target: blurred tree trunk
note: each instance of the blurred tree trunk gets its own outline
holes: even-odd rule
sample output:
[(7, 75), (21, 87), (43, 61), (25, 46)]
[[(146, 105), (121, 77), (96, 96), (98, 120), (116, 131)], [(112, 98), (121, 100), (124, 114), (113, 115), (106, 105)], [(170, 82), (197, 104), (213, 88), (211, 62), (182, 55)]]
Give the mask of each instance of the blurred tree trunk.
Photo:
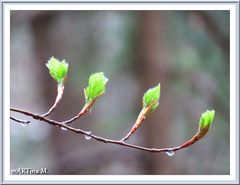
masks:
[[(165, 38), (166, 32), (165, 28), (166, 22), (166, 14), (163, 12), (159, 12), (149, 11), (147, 12), (141, 12), (139, 15), (139, 57), (141, 62), (140, 67), (144, 74), (145, 75), (140, 77), (142, 81), (144, 89), (147, 89), (156, 85), (160, 82), (161, 84), (161, 92), (160, 103), (158, 109), (145, 120), (149, 123), (143, 129), (145, 141), (145, 145), (149, 147), (155, 147), (157, 148), (170, 146), (170, 141), (172, 137), (169, 136), (169, 124), (171, 116), (170, 113), (171, 109), (170, 104), (170, 98), (168, 94), (168, 89), (167, 85), (170, 72), (170, 66), (168, 62), (168, 52), (165, 45)], [(145, 162), (146, 174), (167, 174), (171, 161), (166, 160), (167, 156), (163, 154), (154, 154), (144, 153), (143, 156)]]
[[(57, 86), (55, 81), (50, 79), (52, 78), (48, 74), (46, 67), (45, 69), (45, 64), (50, 57), (51, 56), (57, 56), (58, 53), (54, 52), (52, 49), (51, 38), (50, 29), (51, 31), (51, 26), (56, 15), (57, 14), (46, 13), (42, 13), (44, 14), (40, 14), (33, 19), (31, 23), (33, 35), (33, 40), (35, 55), (36, 64), (39, 69), (39, 72), (38, 76), (39, 80), (39, 84), (42, 90), (41, 95), (42, 93), (42, 101), (44, 101), (45, 107), (45, 111), (48, 111), (55, 99), (56, 93), (56, 88)], [(49, 139), (49, 154), (52, 154), (53, 156), (52, 164), (49, 164), (50, 170), (51, 175), (52, 173), (56, 174), (57, 170), (61, 171), (62, 167), (58, 164), (61, 164), (58, 157), (61, 157), (64, 150), (63, 147), (63, 138), (60, 138), (59, 131), (58, 129), (51, 127), (51, 133)], [(57, 112), (59, 111), (55, 110), (49, 117), (58, 120), (62, 119)], [(54, 165), (54, 169), (50, 169), (52, 165)]]
[[(59, 47), (63, 46), (56, 45), (54, 41), (52, 31), (53, 27), (52, 27), (55, 20), (60, 14), (56, 13), (48, 12), (46, 13), (40, 14), (32, 20), (32, 28), (34, 40), (33, 40), (37, 66), (40, 70), (39, 75), (39, 84), (42, 90), (42, 97), (41, 97), (45, 104), (45, 112), (51, 107), (55, 100), (57, 92), (57, 85), (55, 81), (51, 78), (45, 65), (48, 59), (52, 56), (54, 56), (61, 59), (61, 55)], [(49, 148), (48, 152), (51, 159), (51, 162), (48, 167), (51, 174), (66, 174), (70, 173), (75, 174), (78, 168), (78, 161), (71, 161), (68, 156), (75, 154), (75, 150), (79, 150), (73, 145), (77, 143), (79, 147), (82, 143), (78, 143), (77, 140), (73, 138), (74, 136), (68, 132), (57, 129), (55, 127), (51, 127), (51, 131), (50, 135), (48, 139), (49, 143)], [(48, 117), (55, 120), (65, 120), (67, 115), (72, 111), (73, 107), (65, 106), (64, 105), (65, 98), (66, 100), (71, 102), (71, 98), (75, 99), (67, 90), (67, 86), (66, 86), (63, 98), (56, 109), (51, 113)], [(69, 145), (69, 140), (71, 140), (72, 145)], [(63, 40), (66, 38), (60, 38)], [(72, 151), (67, 153), (66, 151)], [(71, 168), (68, 167), (71, 166)]]
[(36, 64), (39, 70), (38, 78), (39, 80), (39, 85), (41, 85), (43, 101), (45, 102), (46, 106), (46, 107), (50, 107), (49, 102), (52, 102), (54, 97), (50, 95), (54, 94), (53, 89), (53, 84), (50, 80), (49, 82), (49, 77), (50, 76), (46, 75), (47, 70), (45, 69), (45, 65), (47, 57), (51, 56), (52, 54), (50, 48), (50, 44), (49, 39), (50, 41), (49, 34), (49, 28), (52, 22), (53, 16), (54, 15), (48, 14), (42, 14), (40, 13), (39, 15), (34, 17), (31, 22), (31, 24), (33, 35), (33, 43), (34, 47)]

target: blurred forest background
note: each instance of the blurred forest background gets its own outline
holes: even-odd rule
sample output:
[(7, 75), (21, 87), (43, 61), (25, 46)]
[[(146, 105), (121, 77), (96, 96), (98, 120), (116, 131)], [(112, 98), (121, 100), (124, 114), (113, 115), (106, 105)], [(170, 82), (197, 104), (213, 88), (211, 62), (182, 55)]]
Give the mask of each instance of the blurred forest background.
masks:
[[(216, 113), (214, 122), (207, 136), (195, 145), (177, 152), (174, 156), (170, 157), (164, 153), (154, 154), (115, 145), (100, 143), (93, 140), (86, 140), (83, 136), (59, 129), (30, 118), (31, 122), (26, 128), (15, 122), (11, 123), (11, 169), (28, 167), (33, 169), (48, 168), (50, 174), (141, 175), (147, 174), (160, 175), (195, 175), (230, 174), (229, 135), (229, 110), (229, 11), (224, 11), (11, 11), (11, 106), (28, 110), (40, 114), (46, 112), (55, 100), (57, 86), (54, 80), (49, 75), (45, 64), (51, 56), (66, 60), (69, 64), (69, 73), (63, 98), (56, 110), (49, 117), (59, 121), (68, 119), (77, 114), (84, 104), (84, 97), (83, 88), (87, 86), (87, 80), (91, 73), (103, 71), (109, 79), (106, 92), (96, 103), (91, 113), (74, 122), (73, 127), (82, 128), (107, 138), (120, 139), (127, 133), (134, 122), (142, 106), (142, 96), (147, 89), (161, 83), (161, 97), (158, 109), (146, 119), (144, 123), (131, 138), (129, 142), (143, 146), (160, 148), (177, 146), (191, 137), (197, 131), (198, 123), (201, 113), (208, 109), (215, 109)], [(12, 112), (12, 116), (22, 119), (29, 118)]]

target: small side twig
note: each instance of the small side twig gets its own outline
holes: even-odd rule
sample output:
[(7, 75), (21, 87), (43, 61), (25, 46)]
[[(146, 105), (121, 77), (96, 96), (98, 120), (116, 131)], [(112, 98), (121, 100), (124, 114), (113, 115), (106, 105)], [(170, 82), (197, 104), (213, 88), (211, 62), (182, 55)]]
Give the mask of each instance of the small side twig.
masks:
[(10, 115), (10, 119), (19, 123), (26, 125), (30, 123), (30, 121), (28, 120), (22, 120), (15, 118), (11, 116)]
[(124, 138), (121, 139), (124, 141), (125, 141), (130, 138), (131, 135), (136, 132), (136, 131), (140, 126), (146, 118), (146, 116), (145, 118), (146, 114), (148, 114), (151, 108), (151, 105), (149, 106), (145, 109), (142, 109), (142, 110), (139, 114), (137, 119), (129, 132)]
[(46, 117), (47, 116), (56, 108), (59, 102), (62, 98), (64, 91), (64, 85), (59, 85), (58, 83), (57, 95), (56, 99), (54, 103), (50, 109), (49, 108), (48, 112), (44, 113), (42, 116)]
[(62, 123), (67, 124), (73, 123), (73, 122), (85, 114), (89, 111), (90, 111), (91, 107), (92, 107), (96, 100), (95, 98), (95, 100), (85, 104), (79, 113), (75, 116), (68, 120), (62, 122)]
[(203, 136), (199, 135), (199, 132), (191, 139), (179, 146), (170, 148), (151, 148), (135, 145), (124, 142), (126, 141), (120, 140), (115, 140), (104, 138), (88, 132), (84, 130), (75, 128), (70, 126), (65, 123), (67, 122), (60, 122), (53, 120), (47, 118), (41, 115), (35, 114), (31, 112), (19, 109), (14, 108), (10, 108), (11, 111), (17, 112), (31, 117), (36, 120), (42, 121), (51, 125), (59, 127), (69, 131), (87, 136), (92, 138), (96, 140), (97, 141), (105, 143), (109, 143), (123, 146), (140, 150), (148, 152), (159, 153), (163, 152), (170, 153), (170, 152), (173, 153), (181, 149), (188, 147), (193, 144), (200, 140)]

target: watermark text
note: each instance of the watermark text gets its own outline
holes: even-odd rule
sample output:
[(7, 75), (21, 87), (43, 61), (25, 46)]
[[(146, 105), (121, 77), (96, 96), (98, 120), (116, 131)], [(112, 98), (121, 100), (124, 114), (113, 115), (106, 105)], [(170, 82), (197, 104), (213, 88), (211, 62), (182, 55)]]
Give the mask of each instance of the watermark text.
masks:
[(48, 174), (48, 169), (46, 168), (37, 169), (29, 168), (20, 168), (12, 170), (11, 169), (11, 174), (14, 175), (43, 175)]

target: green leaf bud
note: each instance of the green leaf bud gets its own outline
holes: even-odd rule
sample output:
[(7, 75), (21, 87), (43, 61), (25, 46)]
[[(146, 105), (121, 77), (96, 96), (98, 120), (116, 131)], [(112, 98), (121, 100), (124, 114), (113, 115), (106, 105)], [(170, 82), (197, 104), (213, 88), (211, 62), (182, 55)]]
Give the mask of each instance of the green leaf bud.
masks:
[(158, 106), (159, 105), (160, 93), (160, 84), (158, 84), (158, 85), (152, 88), (151, 88), (144, 94), (143, 99), (143, 108), (149, 108), (149, 106), (151, 106), (150, 111), (151, 112), (155, 110)]
[(106, 87), (105, 87), (108, 80), (104, 75), (103, 71), (98, 73), (93, 74), (89, 77), (88, 88), (87, 86), (84, 90), (85, 98), (86, 103), (93, 101), (104, 93), (105, 93), (105, 91)]
[(49, 72), (54, 79), (61, 85), (63, 85), (66, 79), (68, 70), (68, 63), (63, 60), (61, 61), (56, 58), (52, 57), (48, 60), (48, 64), (47, 62), (46, 65), (49, 70)]
[(201, 129), (208, 129), (211, 125), (213, 121), (215, 113), (215, 111), (213, 110), (209, 111), (208, 109), (206, 112), (202, 113), (199, 123), (200, 130)]

